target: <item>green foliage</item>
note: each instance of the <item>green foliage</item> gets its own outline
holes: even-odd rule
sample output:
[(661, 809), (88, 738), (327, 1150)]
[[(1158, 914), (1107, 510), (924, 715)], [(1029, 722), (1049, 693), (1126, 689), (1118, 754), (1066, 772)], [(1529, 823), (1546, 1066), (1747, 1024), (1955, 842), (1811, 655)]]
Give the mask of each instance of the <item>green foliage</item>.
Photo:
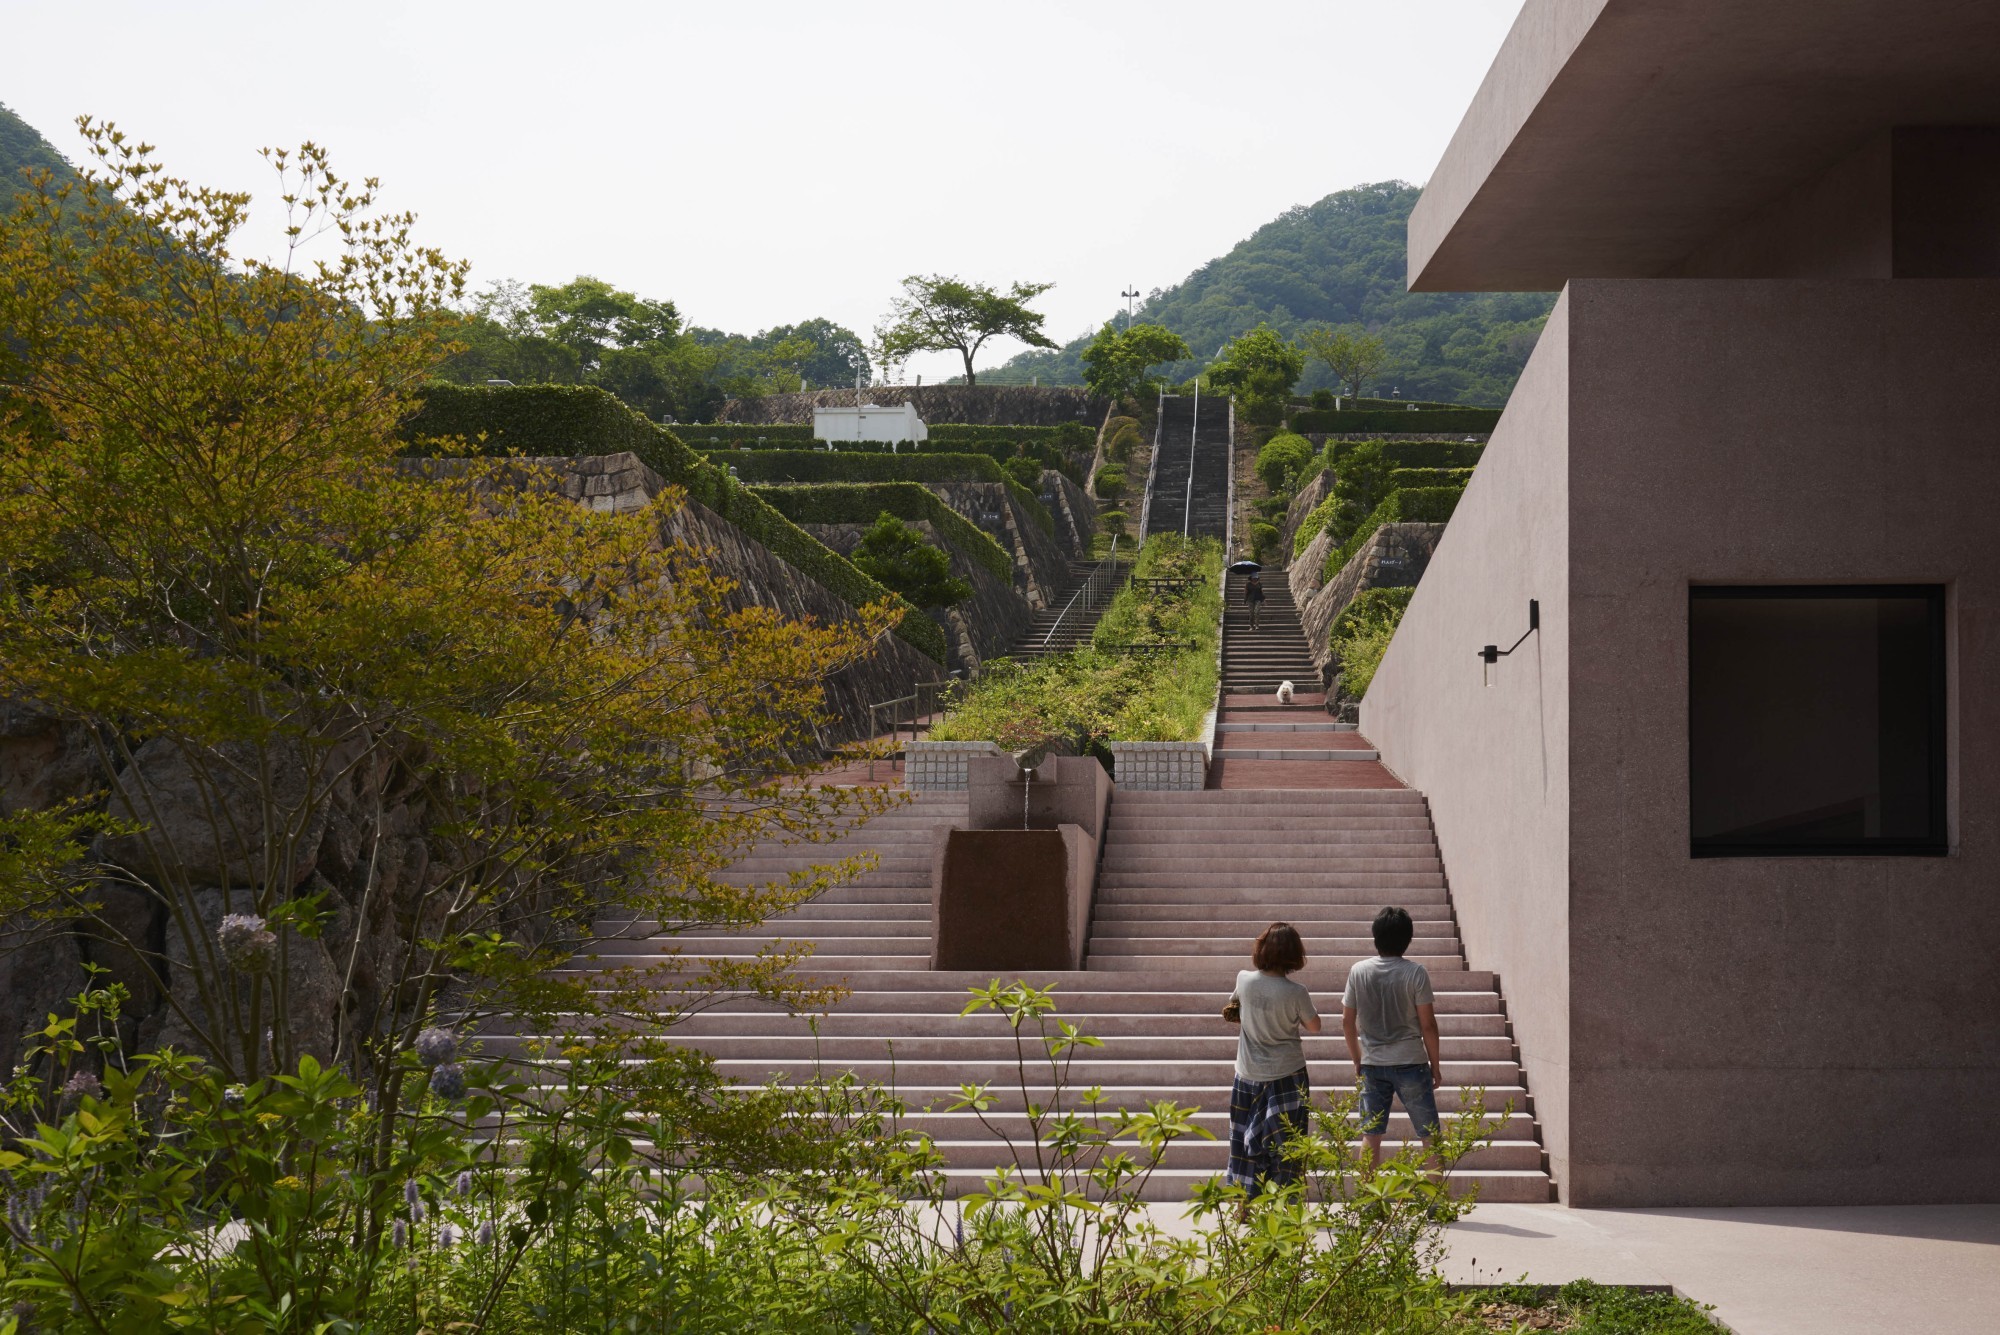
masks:
[(1402, 522), (1447, 523), (1464, 489), (1453, 486), (1393, 491), (1389, 493), (1341, 545), (1329, 551), (1324, 568), (1325, 577), (1331, 579), (1383, 524)]
[[(1170, 329), (1203, 355), (1263, 322), (1289, 338), (1311, 325), (1360, 326), (1381, 338), (1391, 356), (1373, 381), (1384, 393), (1393, 385), (1407, 398), (1490, 405), (1504, 404), (1553, 304), (1552, 294), (1420, 293), (1407, 291), (1407, 223), (1421, 188), (1401, 182), (1385, 182), (1344, 190), (1288, 211), (1177, 285), (1151, 294), (1138, 317)], [(1010, 360), (1001, 372), (1023, 384), (1036, 373), (1044, 384), (1082, 384), (1082, 355), (1092, 339), (1087, 334), (1055, 352), (1026, 352)], [(1300, 382), (1307, 391), (1334, 384), (1334, 373), (1315, 363)], [(1183, 380), (1200, 369), (1192, 360), (1163, 369), (1172, 380)], [(1368, 425), (1356, 430), (1383, 431), (1396, 428)]]
[(1105, 455), (1120, 465), (1128, 465), (1133, 454), (1144, 445), (1144, 438), (1135, 420), (1128, 417), (1114, 417), (1107, 422), (1105, 433)]
[(1529, 1310), (1551, 1311), (1557, 1328), (1574, 1335), (1715, 1335), (1724, 1329), (1707, 1315), (1708, 1309), (1671, 1293), (1639, 1292), (1579, 1279), (1559, 1287), (1525, 1284), (1500, 1286), (1478, 1292), (1480, 1304), (1509, 1304)]
[(1272, 493), (1291, 491), (1297, 479), (1311, 464), (1314, 454), (1311, 444), (1302, 436), (1288, 432), (1278, 432), (1259, 449), (1254, 470)]
[(1351, 394), (1359, 396), (1365, 386), (1389, 360), (1384, 340), (1356, 325), (1333, 329), (1315, 325), (1300, 332), (1299, 341), (1309, 356), (1326, 367)]
[(1100, 526), (1105, 533), (1115, 536), (1124, 534), (1129, 523), (1129, 517), (1125, 511), (1117, 509), (1103, 511), (1098, 518)]
[(1013, 560), (988, 533), (969, 522), (924, 486), (909, 482), (839, 483), (798, 486), (762, 486), (753, 489), (755, 495), (795, 524), (868, 524), (884, 513), (903, 520), (928, 522), (945, 542), (1000, 581), (1012, 584)]
[(1355, 434), (1382, 433), (1491, 434), (1501, 417), (1499, 408), (1456, 408), (1373, 410), (1342, 409), (1338, 411), (1300, 410), (1290, 413), (1288, 424), (1292, 430), (1307, 433)]
[(1268, 325), (1262, 324), (1232, 341), (1224, 350), (1222, 356), (1207, 369), (1206, 380), (1214, 389), (1235, 394), (1241, 401), (1248, 421), (1275, 422), (1281, 414), (1292, 387), (1304, 370), (1305, 356)]
[(960, 482), (999, 483), (1009, 480), (1000, 463), (987, 454), (880, 454), (849, 451), (801, 450), (702, 450), (703, 455), (715, 466), (733, 470), (741, 481), (751, 484), (905, 481), (929, 484)]
[(863, 536), (851, 556), (856, 567), (919, 607), (934, 608), (956, 604), (972, 596), (971, 582), (952, 576), (949, 556), (924, 540), (923, 535), (885, 510)]
[(963, 359), (966, 385), (976, 385), (974, 360), (979, 350), (993, 337), (1010, 337), (1034, 347), (1052, 348), (1057, 345), (1041, 331), (1045, 317), (1026, 306), (1053, 284), (1016, 282), (1005, 292), (986, 285), (938, 275), (914, 275), (904, 280), (901, 294), (892, 299), (889, 321), (875, 332), (884, 362), (898, 363), (917, 351), (957, 351)]
[[(995, 740), (1010, 746), (1049, 736), (1063, 738), (1078, 752), (1101, 752), (1110, 740), (1187, 740), (1198, 736), (1207, 711), (1214, 707), (1218, 684), (1216, 658), (1221, 612), (1221, 551), (1213, 540), (1188, 541), (1177, 535), (1157, 535), (1146, 543), (1134, 568), (1140, 579), (1187, 579), (1188, 586), (1168, 589), (1131, 583), (1114, 598), (1098, 624), (1090, 645), (1073, 652), (1014, 664), (992, 663), (964, 700), (931, 734), (936, 740)], [(1131, 654), (1112, 647), (1166, 641), (1192, 646), (1173, 653)]]
[(1115, 505), (1125, 492), (1126, 484), (1126, 474), (1123, 467), (1115, 464), (1107, 464), (1098, 470), (1095, 479), (1095, 491), (1097, 496), (1107, 503)]
[(1334, 621), (1329, 631), (1329, 644), (1342, 672), (1342, 693), (1357, 700), (1365, 695), (1415, 589), (1411, 587), (1368, 589), (1357, 595)]
[(1328, 441), (1323, 453), (1324, 466), (1339, 471), (1356, 452), (1378, 449), (1382, 460), (1389, 468), (1473, 468), (1478, 462), (1486, 446), (1478, 442), (1377, 440), (1373, 441)]
[(1025, 456), (1017, 456), (1004, 462), (1002, 466), (1008, 476), (1020, 486), (1032, 493), (1039, 489), (1043, 468), (1038, 460)]
[(1437, 487), (1451, 487), (1462, 488), (1469, 483), (1474, 468), (1467, 467), (1395, 467), (1388, 472), (1388, 484), (1391, 490)]
[(1251, 523), (1250, 528), (1253, 558), (1262, 563), (1268, 564), (1280, 546), (1282, 535), (1278, 526), (1267, 521), (1258, 520)]
[(1095, 393), (1114, 400), (1135, 397), (1147, 388), (1152, 367), (1182, 361), (1191, 356), (1188, 346), (1178, 335), (1158, 324), (1135, 324), (1121, 331), (1116, 321), (1108, 319), (1081, 355), (1083, 382)]
[[(763, 499), (685, 446), (675, 434), (637, 415), (605, 391), (588, 386), (549, 385), (498, 387), (433, 384), (422, 389), (420, 405), (400, 429), (413, 454), (576, 457), (631, 451), (657, 473), (799, 571), (857, 608), (896, 596), (797, 527)], [(943, 633), (922, 611), (906, 604), (895, 634), (941, 665), (949, 657)]]
[(44, 137), (5, 106), (0, 103), (0, 210), (9, 207), (15, 194), (26, 189), (28, 174), (46, 170), (57, 183), (76, 180), (76, 171)]

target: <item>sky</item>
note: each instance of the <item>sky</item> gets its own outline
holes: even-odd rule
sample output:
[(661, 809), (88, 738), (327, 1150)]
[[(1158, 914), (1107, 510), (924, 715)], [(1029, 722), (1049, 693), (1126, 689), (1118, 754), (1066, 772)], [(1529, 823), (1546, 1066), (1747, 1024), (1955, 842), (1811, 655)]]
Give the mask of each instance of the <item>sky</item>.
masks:
[[(171, 172), (202, 183), (266, 193), (272, 178), (257, 149), (316, 140), (346, 175), (380, 177), (384, 203), (419, 214), (419, 238), (473, 264), (471, 281), (562, 282), (582, 272), (678, 306), (690, 323), (744, 333), (822, 315), (868, 336), (906, 275), (937, 272), (1002, 286), (1020, 279), (1056, 284), (1036, 305), (1060, 343), (1122, 309), (1121, 290), (1169, 287), (1286, 209), (1362, 182), (1427, 179), (1519, 8), (1522, 0), (977, 1), (917, 3), (452, 3), (336, 4), (0, 0), (8, 47), (0, 99), (76, 159), (75, 116), (90, 113), (154, 143)], [(276, 241), (271, 209), (254, 212), (241, 250), (268, 254)], [(955, 354), (920, 354), (905, 370), (935, 380), (960, 370)], [(978, 362), (996, 366), (1021, 345), (994, 342)]]

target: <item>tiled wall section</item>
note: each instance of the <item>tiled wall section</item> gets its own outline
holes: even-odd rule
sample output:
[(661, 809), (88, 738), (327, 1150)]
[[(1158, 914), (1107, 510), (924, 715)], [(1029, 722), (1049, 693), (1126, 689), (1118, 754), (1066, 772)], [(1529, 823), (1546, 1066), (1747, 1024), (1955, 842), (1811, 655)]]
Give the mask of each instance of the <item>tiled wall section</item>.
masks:
[(968, 783), (968, 762), (971, 756), (1004, 755), (997, 743), (987, 741), (945, 742), (915, 741), (906, 748), (905, 783), (910, 791), (965, 791)]
[(1180, 791), (1199, 790), (1205, 787), (1208, 750), (1201, 742), (1111, 742), (1110, 747), (1114, 757), (1116, 783), (1121, 788), (1140, 791)]

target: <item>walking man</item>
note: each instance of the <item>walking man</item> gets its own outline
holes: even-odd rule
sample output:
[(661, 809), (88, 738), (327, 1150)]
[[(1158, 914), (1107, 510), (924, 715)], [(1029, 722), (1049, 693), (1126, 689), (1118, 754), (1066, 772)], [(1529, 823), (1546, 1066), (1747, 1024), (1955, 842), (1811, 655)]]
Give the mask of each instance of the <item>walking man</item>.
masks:
[(1365, 1159), (1371, 1167), (1377, 1160), (1393, 1097), (1400, 1103), (1428, 1150), (1441, 1130), (1434, 1093), (1441, 1080), (1440, 1041), (1431, 984), (1425, 967), (1403, 957), (1415, 934), (1411, 916), (1401, 907), (1386, 907), (1377, 914), (1370, 925), (1378, 956), (1351, 967), (1342, 1001), (1342, 1026), (1349, 1054), (1357, 1072)]

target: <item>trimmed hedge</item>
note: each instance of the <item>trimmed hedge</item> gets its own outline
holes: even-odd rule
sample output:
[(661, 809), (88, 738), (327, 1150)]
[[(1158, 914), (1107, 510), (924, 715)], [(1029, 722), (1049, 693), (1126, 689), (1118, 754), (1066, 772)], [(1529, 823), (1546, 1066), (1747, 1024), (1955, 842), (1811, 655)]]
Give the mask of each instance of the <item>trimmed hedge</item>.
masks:
[(986, 454), (873, 454), (803, 450), (720, 450), (704, 453), (715, 466), (735, 470), (740, 480), (749, 484), (854, 483), (905, 481), (923, 484), (955, 482), (999, 483), (1008, 480), (996, 460)]
[(1389, 487), (1396, 490), (1438, 487), (1451, 487), (1462, 488), (1467, 485), (1474, 470), (1470, 467), (1396, 467), (1388, 472)]
[(884, 511), (906, 521), (929, 521), (944, 539), (1004, 583), (1012, 584), (1014, 561), (988, 533), (969, 522), (927, 488), (915, 482), (878, 482), (753, 487), (753, 492), (795, 523), (872, 523)]
[(1415, 590), (1411, 587), (1365, 589), (1334, 620), (1329, 630), (1329, 648), (1340, 665), (1341, 695), (1358, 699), (1365, 695)]
[(925, 615), (809, 535), (749, 489), (687, 447), (675, 434), (635, 413), (609, 393), (592, 386), (552, 385), (502, 387), (432, 384), (420, 391), (419, 406), (401, 427), (413, 455), (461, 454), (584, 457), (629, 451), (664, 478), (685, 488), (690, 496), (782, 560), (855, 607), (888, 600), (904, 608), (896, 635), (941, 665), (949, 661), (944, 631)]
[(1331, 580), (1354, 554), (1359, 551), (1383, 524), (1401, 522), (1448, 522), (1463, 491), (1463, 487), (1431, 487), (1393, 491), (1385, 498), (1341, 547), (1329, 551), (1323, 570), (1323, 579)]
[[(1472, 468), (1478, 463), (1485, 447), (1478, 442), (1423, 441), (1382, 441), (1381, 446), (1383, 460), (1393, 468)], [(1337, 469), (1340, 462), (1349, 452), (1374, 442), (1362, 441), (1328, 441), (1323, 454), (1327, 466)]]
[[(1096, 431), (1088, 423), (1079, 422), (1048, 426), (1006, 426), (948, 423), (929, 425), (926, 441), (898, 443), (895, 452), (947, 452), (950, 446), (1014, 446), (1023, 441), (1076, 452), (1096, 447)], [(817, 437), (811, 424), (780, 424), (701, 423), (680, 425), (679, 431), (698, 448), (757, 448), (760, 437), (765, 442), (761, 448), (798, 448), (825, 441)], [(889, 442), (835, 441), (841, 452), (891, 452)]]
[(1344, 434), (1438, 432), (1486, 434), (1493, 432), (1501, 413), (1501, 409), (1454, 408), (1450, 409), (1348, 410), (1304, 409), (1291, 413), (1288, 424), (1291, 430), (1299, 433), (1316, 432)]

